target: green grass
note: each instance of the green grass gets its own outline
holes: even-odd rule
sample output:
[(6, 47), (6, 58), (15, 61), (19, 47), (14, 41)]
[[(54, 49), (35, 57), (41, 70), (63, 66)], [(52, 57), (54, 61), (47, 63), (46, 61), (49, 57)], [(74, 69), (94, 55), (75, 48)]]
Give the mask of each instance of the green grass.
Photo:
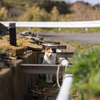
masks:
[(97, 46), (95, 47), (91, 50), (88, 51), (86, 55), (85, 56), (85, 52), (78, 53), (80, 52), (78, 51), (76, 51), (74, 55), (73, 63), (72, 67), (68, 68), (69, 69), (65, 72), (68, 73), (72, 73), (75, 78), (74, 77), (74, 81), (72, 85), (71, 92), (74, 93), (76, 92), (74, 91), (82, 91), (84, 95), (84, 99), (85, 98), (84, 100), (90, 100), (91, 99), (88, 99), (92, 97), (100, 94), (100, 84), (99, 86), (100, 80), (100, 69), (99, 71), (100, 67), (100, 63), (99, 58), (100, 60), (100, 47)]
[(69, 43), (69, 40), (64, 41), (67, 43)]
[[(68, 68), (66, 72), (66, 73), (70, 73), (73, 74), (74, 78), (74, 82), (73, 82), (71, 90), (71, 94), (73, 94), (77, 92), (78, 91), (80, 91), (80, 93), (82, 92), (83, 99), (82, 98), (78, 100), (90, 100), (90, 98), (91, 98), (100, 94), (100, 87), (99, 85), (100, 81), (99, 76), (100, 78), (100, 71), (99, 73), (100, 63), (99, 61), (100, 57), (100, 43), (89, 43), (84, 46), (83, 46), (78, 43), (74, 42), (75, 43), (69, 43), (73, 46), (77, 48), (74, 54), (73, 60), (73, 64), (72, 67)], [(92, 47), (92, 49), (89, 48)], [(66, 42), (69, 40), (65, 41)], [(81, 49), (81, 53), (80, 51)]]
[(26, 31), (24, 30), (36, 32), (47, 33), (100, 33), (100, 28), (89, 28), (88, 31), (84, 31), (86, 30), (83, 28), (68, 28), (70, 29), (66, 28), (62, 28), (60, 32), (58, 29), (59, 28), (30, 28), (32, 29), (26, 28), (16, 28), (16, 31), (19, 32)]
[(100, 28), (88, 28), (90, 29), (86, 32), (89, 33), (100, 33)]

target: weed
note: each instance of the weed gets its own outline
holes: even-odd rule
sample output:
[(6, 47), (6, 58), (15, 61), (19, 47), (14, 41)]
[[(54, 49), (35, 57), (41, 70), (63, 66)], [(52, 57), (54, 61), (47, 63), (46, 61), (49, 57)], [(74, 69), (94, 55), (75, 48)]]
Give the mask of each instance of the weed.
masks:
[(9, 53), (9, 56), (12, 56), (12, 53)]
[(15, 56), (15, 60), (16, 59), (19, 57)]
[(24, 51), (24, 55), (28, 56), (27, 50), (25, 53)]
[(69, 43), (69, 40), (64, 41), (67, 43)]
[(17, 44), (19, 47), (22, 46), (24, 42), (23, 41), (21, 42), (18, 44)]
[[(99, 71), (100, 67), (100, 48), (99, 46), (95, 46), (95, 43), (94, 46), (94, 48), (88, 51), (86, 55), (85, 52), (86, 51), (84, 51), (80, 53), (77, 49), (75, 52), (73, 60), (73, 64), (72, 67), (68, 68), (68, 71), (67, 69), (66, 73), (70, 73), (73, 74), (74, 78), (75, 76), (74, 83), (72, 85), (71, 92), (74, 93), (78, 91), (82, 91), (84, 95), (84, 97), (85, 99), (83, 100), (90, 100), (88, 99), (96, 95), (100, 94), (100, 84), (99, 86), (100, 80), (100, 69)], [(88, 46), (93, 45), (93, 44), (92, 44), (91, 44)]]
[(4, 50), (2, 50), (1, 53), (4, 54), (5, 54)]
[(29, 54), (26, 54), (27, 57)]

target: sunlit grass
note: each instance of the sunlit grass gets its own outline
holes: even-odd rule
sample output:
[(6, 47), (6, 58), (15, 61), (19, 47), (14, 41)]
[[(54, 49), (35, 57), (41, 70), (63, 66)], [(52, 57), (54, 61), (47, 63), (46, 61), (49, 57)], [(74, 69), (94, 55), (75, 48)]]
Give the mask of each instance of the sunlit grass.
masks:
[(83, 28), (68, 28), (70, 29), (66, 28), (62, 28), (60, 32), (58, 28), (30, 28), (32, 29), (26, 28), (16, 28), (17, 33), (18, 32), (27, 31), (39, 32), (44, 33), (100, 33), (100, 28), (89, 28), (88, 31), (84, 31), (86, 30)]

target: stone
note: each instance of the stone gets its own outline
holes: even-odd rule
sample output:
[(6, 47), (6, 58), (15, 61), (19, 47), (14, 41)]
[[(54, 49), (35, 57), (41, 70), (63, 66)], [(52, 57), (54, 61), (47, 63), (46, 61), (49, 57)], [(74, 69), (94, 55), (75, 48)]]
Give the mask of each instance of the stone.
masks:
[(24, 34), (34, 36), (35, 36), (37, 35), (33, 32), (29, 31), (24, 31), (20, 33)]
[(9, 35), (5, 35), (7, 36), (2, 37), (2, 39), (0, 39), (0, 52), (4, 52), (8, 55), (15, 56), (19, 57), (22, 56), (27, 49), (35, 51), (41, 51), (42, 50), (42, 46), (40, 45), (34, 44), (34, 41), (25, 37), (19, 36), (17, 36), (17, 46), (12, 46), (9, 41)]
[(29, 47), (28, 45), (28, 48), (33, 50), (36, 51), (41, 51), (42, 50), (42, 46), (40, 45), (33, 45), (35, 46), (30, 45)]
[(0, 41), (0, 52), (5, 53), (10, 56), (14, 56), (15, 58), (15, 56), (19, 57), (23, 55), (26, 50), (26, 47), (22, 46), (21, 47), (15, 46), (10, 45), (9, 42), (1, 40)]
[(39, 38), (41, 40), (45, 39), (41, 36), (37, 36), (37, 38)]

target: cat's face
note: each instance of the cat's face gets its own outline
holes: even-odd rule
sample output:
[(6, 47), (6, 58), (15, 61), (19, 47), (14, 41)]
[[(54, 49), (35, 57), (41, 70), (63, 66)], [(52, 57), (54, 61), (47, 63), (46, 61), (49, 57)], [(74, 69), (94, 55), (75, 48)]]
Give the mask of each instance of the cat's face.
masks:
[(56, 57), (56, 51), (57, 47), (53, 48), (50, 48), (47, 46), (46, 45), (45, 54), (48, 58), (52, 58)]

